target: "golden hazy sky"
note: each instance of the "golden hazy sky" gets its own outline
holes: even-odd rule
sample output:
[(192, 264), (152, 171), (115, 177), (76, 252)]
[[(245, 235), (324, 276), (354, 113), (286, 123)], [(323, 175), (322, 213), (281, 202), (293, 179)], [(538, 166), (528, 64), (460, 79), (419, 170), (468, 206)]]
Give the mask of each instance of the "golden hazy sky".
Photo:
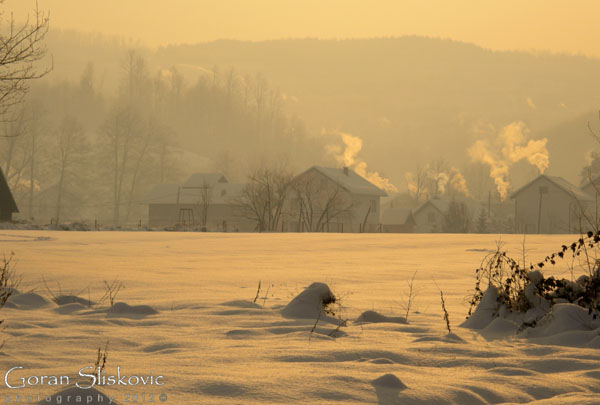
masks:
[[(123, 36), (153, 46), (174, 43), (190, 43), (208, 41), (222, 38), (252, 40), (306, 37), (335, 38), (417, 35), (447, 38), (474, 43), (492, 49), (548, 50), (558, 52), (582, 53), (600, 57), (600, 1), (593, 0), (323, 0), (52, 0), (38, 0), (40, 8), (51, 11), (51, 27)], [(14, 11), (16, 18), (20, 19), (35, 6), (35, 0), (5, 0), (4, 9)]]

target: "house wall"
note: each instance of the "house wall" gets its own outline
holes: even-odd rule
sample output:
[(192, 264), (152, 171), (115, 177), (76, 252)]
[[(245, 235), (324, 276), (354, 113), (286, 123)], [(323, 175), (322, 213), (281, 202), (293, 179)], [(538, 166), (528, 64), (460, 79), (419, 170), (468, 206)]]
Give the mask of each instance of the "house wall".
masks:
[[(593, 218), (594, 224), (600, 224), (600, 185), (590, 183), (585, 187), (583, 189), (584, 192), (589, 195), (592, 201), (591, 203), (590, 214)], [(596, 180), (597, 183), (600, 180)]]
[(414, 219), (415, 223), (414, 232), (419, 233), (424, 233), (441, 232), (444, 218), (442, 213), (436, 208), (432, 204), (428, 204), (423, 207), (414, 215)]
[(587, 215), (591, 213), (589, 203), (582, 201), (578, 202), (575, 198), (542, 176), (528, 187), (517, 194), (515, 198), (515, 233), (533, 233), (554, 234), (579, 232), (580, 220), (584, 221), (582, 210)]

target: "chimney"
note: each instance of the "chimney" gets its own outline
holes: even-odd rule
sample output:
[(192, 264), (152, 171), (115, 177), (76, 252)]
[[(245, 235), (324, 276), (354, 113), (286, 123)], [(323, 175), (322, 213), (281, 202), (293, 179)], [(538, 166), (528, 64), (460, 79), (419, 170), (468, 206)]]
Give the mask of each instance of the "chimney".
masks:
[(345, 175), (348, 176), (349, 174), (349, 170), (347, 166), (344, 166), (343, 170)]

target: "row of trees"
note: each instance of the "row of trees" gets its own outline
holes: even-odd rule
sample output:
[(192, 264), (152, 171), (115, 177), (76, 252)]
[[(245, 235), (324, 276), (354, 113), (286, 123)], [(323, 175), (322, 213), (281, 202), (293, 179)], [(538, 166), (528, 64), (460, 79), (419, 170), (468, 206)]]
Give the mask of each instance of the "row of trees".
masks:
[(13, 119), (5, 122), (1, 129), (4, 136), (0, 141), (0, 163), (25, 218), (40, 222), (99, 218), (116, 225), (144, 217), (143, 197), (155, 184), (178, 181), (192, 170), (201, 171), (215, 170), (234, 177), (242, 171), (244, 157), (296, 149), (300, 153), (308, 148), (309, 141), (299, 119), (289, 119), (283, 110), (280, 94), (260, 75), (241, 77), (232, 69), (222, 71), (217, 68), (209, 75), (202, 76), (191, 87), (175, 69), (153, 71), (139, 52), (129, 51), (123, 61), (121, 81), (114, 95), (106, 96), (98, 90), (98, 80), (92, 64), (87, 65), (78, 82), (52, 82), (47, 79), (33, 87), (25, 102), (14, 108)]

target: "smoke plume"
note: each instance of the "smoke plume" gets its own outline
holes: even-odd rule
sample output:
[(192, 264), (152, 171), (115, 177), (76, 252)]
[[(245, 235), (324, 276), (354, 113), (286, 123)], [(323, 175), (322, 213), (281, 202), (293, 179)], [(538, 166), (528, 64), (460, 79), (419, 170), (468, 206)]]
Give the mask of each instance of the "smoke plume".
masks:
[(473, 161), (484, 163), (490, 167), (490, 177), (493, 179), (502, 200), (506, 199), (510, 183), (508, 179), (509, 171), (511, 165), (525, 159), (531, 165), (536, 167), (542, 175), (549, 165), (549, 154), (546, 147), (547, 139), (545, 138), (538, 140), (529, 140), (525, 143), (529, 131), (523, 122), (515, 122), (505, 126), (498, 135), (496, 140), (492, 142), (483, 140), (477, 140), (468, 150), (470, 156)]
[[(451, 192), (460, 194), (466, 197), (470, 196), (465, 177), (457, 168), (445, 169), (440, 171), (431, 169), (429, 165), (418, 168), (417, 173), (407, 172), (405, 175), (409, 192), (412, 197), (421, 200), (435, 196), (442, 196)], [(430, 190), (434, 191), (432, 194)]]
[(464, 195), (464, 196), (469, 197), (469, 192), (466, 180), (462, 173), (456, 168), (452, 168), (450, 171), (450, 187), (457, 192)]
[(363, 143), (360, 138), (346, 133), (338, 133), (344, 145), (343, 147), (338, 144), (330, 145), (326, 146), (328, 153), (332, 154), (338, 163), (342, 164), (346, 167), (351, 168), (358, 174), (378, 187), (389, 192), (398, 192), (397, 188), (391, 183), (389, 179), (383, 177), (376, 171), (367, 171), (367, 163), (358, 158), (358, 154), (362, 148)]

